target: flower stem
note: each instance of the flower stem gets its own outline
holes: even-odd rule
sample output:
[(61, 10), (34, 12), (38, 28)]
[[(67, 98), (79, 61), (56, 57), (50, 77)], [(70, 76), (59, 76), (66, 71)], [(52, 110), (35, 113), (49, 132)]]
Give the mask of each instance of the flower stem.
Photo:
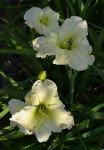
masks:
[(70, 108), (73, 104), (73, 100), (74, 94), (74, 76), (72, 70), (72, 69), (67, 66), (66, 67), (68, 74), (69, 81), (70, 89)]

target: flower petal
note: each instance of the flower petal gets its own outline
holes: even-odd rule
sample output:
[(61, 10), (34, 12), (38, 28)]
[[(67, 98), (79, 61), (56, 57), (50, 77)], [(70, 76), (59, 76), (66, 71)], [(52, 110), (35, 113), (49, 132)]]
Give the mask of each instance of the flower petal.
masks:
[(77, 47), (78, 52), (84, 54), (82, 55), (90, 54), (92, 51), (92, 47), (90, 46), (88, 41), (87, 38), (83, 39), (83, 40), (80, 38), (79, 38), (75, 41), (74, 42), (72, 48), (72, 49), (76, 49)]
[(48, 36), (44, 36), (36, 38), (36, 39), (33, 44), (33, 46), (34, 50), (38, 51), (37, 55), (35, 56), (38, 57), (44, 58), (48, 55), (49, 57), (50, 55), (54, 55), (59, 52), (61, 52), (59, 53), (63, 52), (59, 46), (57, 45), (61, 44), (59, 42), (59, 36), (55, 33), (51, 32)]
[(38, 27), (38, 24), (40, 27), (40, 23), (39, 19), (43, 14), (41, 9), (37, 7), (33, 7), (27, 11), (26, 12), (24, 16), (24, 20), (26, 20), (26, 22), (25, 22), (29, 27), (33, 27), (34, 28)]
[[(39, 100), (39, 104), (41, 104), (41, 103), (45, 105), (57, 105), (58, 108), (59, 106), (63, 105), (61, 101), (59, 99), (57, 91), (57, 87), (55, 83), (50, 80), (46, 79), (46, 81), (45, 79), (43, 83), (41, 80), (36, 81), (32, 88), (32, 91), (38, 96)], [(35, 105), (35, 99), (32, 99), (32, 104)]]
[(52, 21), (54, 19), (55, 20), (57, 21), (58, 20), (60, 15), (58, 14), (60, 13), (57, 13), (54, 11), (49, 7), (46, 7), (42, 9), (43, 14), (47, 15), (48, 13), (48, 17), (53, 19), (51, 19)]
[(81, 18), (77, 16), (72, 16), (71, 19), (73, 23), (75, 26), (74, 32), (72, 34), (76, 33), (75, 34), (75, 37), (76, 35), (78, 39), (78, 37), (85, 38), (88, 33), (87, 28), (87, 22)]
[(43, 34), (46, 34), (53, 31), (54, 30), (59, 27), (59, 24), (57, 20), (58, 20), (60, 15), (58, 14), (60, 13), (57, 13), (50, 8), (51, 7), (45, 7), (47, 8), (43, 8), (42, 11), (45, 16), (47, 16), (48, 20), (46, 27), (43, 23), (42, 27), (43, 29)]
[(64, 55), (60, 54), (57, 54), (54, 61), (53, 60), (53, 64), (62, 65), (66, 65), (66, 57), (65, 59)]
[(37, 105), (35, 106), (39, 105), (39, 100), (38, 95), (35, 95), (37, 94), (33, 92), (35, 91), (30, 91), (26, 94), (25, 99), (26, 103), (28, 104)]
[(68, 129), (72, 128), (73, 124), (74, 126), (74, 121), (72, 115), (71, 117), (70, 112), (64, 111), (66, 110), (61, 107), (57, 108), (53, 106), (52, 108), (50, 105), (49, 110), (50, 117), (42, 117), (43, 122), (47, 129), (48, 129), (54, 132), (61, 132), (62, 129), (68, 128)]
[(47, 129), (44, 125), (45, 124), (41, 124), (40, 126), (35, 132), (36, 137), (39, 142), (46, 142), (51, 134), (51, 131)]
[[(53, 31), (57, 28), (58, 28), (59, 25), (58, 22), (54, 22), (50, 21), (52, 22), (48, 22), (46, 27), (44, 24), (42, 26), (44, 36), (45, 35)], [(55, 29), (55, 27), (56, 27), (56, 28)]]
[(67, 64), (72, 68), (78, 71), (86, 70), (88, 66), (89, 65), (93, 64), (94, 60), (94, 56), (92, 56), (88, 54), (84, 55), (77, 50), (78, 49), (74, 49), (66, 53)]
[(83, 21), (82, 18), (76, 16), (72, 16), (71, 19), (67, 19), (63, 22), (62, 26), (60, 26), (59, 34), (60, 36), (61, 41), (63, 42), (67, 40), (71, 37), (73, 37), (73, 39), (81, 37), (79, 38), (85, 38), (87, 34), (87, 25), (86, 21)]
[(40, 123), (41, 125), (41, 120), (39, 115), (37, 111), (37, 108), (32, 106), (26, 106), (26, 107), (18, 112), (12, 115), (12, 118), (11, 116), (10, 121), (16, 122), (21, 131), (25, 134), (30, 134), (34, 133), (34, 132), (38, 127), (39, 129)]
[(64, 108), (60, 107), (59, 108), (51, 107), (50, 106), (51, 113), (51, 117), (55, 120), (61, 123), (60, 126), (61, 129), (69, 128), (68, 129), (72, 128), (73, 124), (74, 126), (74, 121), (73, 117), (70, 112), (67, 112)]
[(20, 111), (20, 110), (26, 106), (27, 105), (23, 102), (19, 100), (15, 99), (11, 99), (8, 104), (9, 104), (9, 109), (11, 114), (15, 114), (15, 113)]

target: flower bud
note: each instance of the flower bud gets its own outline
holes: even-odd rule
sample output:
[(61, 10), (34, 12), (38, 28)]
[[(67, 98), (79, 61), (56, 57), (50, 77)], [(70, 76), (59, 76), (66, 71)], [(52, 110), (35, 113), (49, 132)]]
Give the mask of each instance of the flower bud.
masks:
[(46, 78), (46, 72), (45, 71), (41, 71), (38, 75), (37, 79), (40, 80), (44, 81)]

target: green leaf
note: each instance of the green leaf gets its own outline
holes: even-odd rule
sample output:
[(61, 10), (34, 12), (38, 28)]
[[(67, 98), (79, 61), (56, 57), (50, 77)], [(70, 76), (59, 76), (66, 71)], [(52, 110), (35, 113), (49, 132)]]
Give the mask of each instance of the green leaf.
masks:
[(65, 1), (67, 4), (70, 10), (69, 13), (69, 15), (71, 11), (71, 15), (74, 16), (75, 15), (76, 17), (76, 13), (77, 14), (75, 9), (71, 0), (65, 0)]
[(5, 115), (9, 112), (9, 108), (7, 108), (1, 112), (0, 115), (0, 121), (4, 116), (5, 118)]
[(0, 136), (0, 141), (4, 141), (10, 139), (19, 138), (25, 136), (20, 130), (14, 130), (16, 131), (12, 131), (3, 135)]
[(63, 8), (60, 0), (55, 0), (54, 2), (56, 7), (56, 11), (57, 9), (60, 14), (62, 18), (66, 18), (64, 16)]
[(84, 121), (78, 124), (78, 126), (73, 128), (72, 129), (69, 133), (60, 140), (60, 142), (69, 141), (70, 140), (70, 136), (71, 138), (74, 134), (79, 133), (79, 131), (83, 129), (87, 126), (88, 126), (89, 122), (88, 118), (87, 120)]
[(36, 81), (37, 76), (33, 76), (29, 78), (20, 83), (19, 86), (20, 88), (20, 86), (24, 86), (29, 82), (35, 79)]
[(91, 115), (93, 116), (90, 116), (94, 119), (100, 120), (104, 120), (104, 112), (97, 112)]
[(18, 85), (12, 78), (7, 75), (1, 70), (0, 69), (0, 74), (11, 83), (12, 86), (18, 86)]
[(98, 74), (99, 76), (100, 74), (100, 76), (104, 81), (104, 69), (101, 69), (96, 66), (93, 66), (95, 70)]
[(9, 131), (14, 130), (14, 127), (10, 126), (6, 126), (6, 127), (0, 129), (0, 137), (3, 133), (4, 134), (7, 132), (11, 132)]
[(11, 49), (9, 48), (5, 49), (7, 48), (2, 48), (0, 51), (0, 53), (7, 53), (18, 54), (22, 54), (31, 55), (35, 55), (36, 53), (33, 49), (29, 47), (25, 48), (20, 47), (19, 49)]
[(89, 33), (89, 37), (90, 36), (93, 43), (94, 44), (95, 44), (97, 40), (97, 36), (96, 32), (89, 27), (89, 31), (88, 29)]
[(102, 30), (102, 32), (100, 34), (94, 47), (94, 51), (98, 50), (99, 52), (103, 50), (103, 46), (104, 34), (104, 30)]
[(82, 116), (83, 119), (85, 116), (85, 118), (92, 115), (99, 110), (104, 107), (104, 103), (102, 103), (98, 105), (91, 109)]
[(91, 130), (83, 134), (82, 135), (83, 138), (86, 138), (94, 136), (102, 132), (104, 132), (104, 125), (102, 126), (101, 126), (97, 128)]
[(27, 92), (28, 91), (24, 92), (25, 91), (21, 90), (15, 89), (17, 90), (4, 90), (4, 93), (10, 96), (10, 97), (14, 97), (19, 99), (23, 99), (25, 96)]
[(7, 43), (12, 44), (12, 41), (11, 41), (9, 36), (7, 34), (1, 33), (0, 34), (0, 41), (5, 40)]
[(84, 7), (83, 8), (83, 9), (80, 14), (80, 18), (81, 16), (84, 20), (86, 18), (86, 14), (88, 10), (88, 8), (90, 5), (92, 1), (91, 0), (87, 0), (87, 2), (86, 2)]

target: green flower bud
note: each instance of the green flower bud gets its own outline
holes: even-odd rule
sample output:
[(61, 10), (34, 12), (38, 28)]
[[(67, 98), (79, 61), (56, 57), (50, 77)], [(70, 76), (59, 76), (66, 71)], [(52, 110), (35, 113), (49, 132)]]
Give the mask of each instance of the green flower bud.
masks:
[(41, 71), (38, 75), (38, 78), (36, 79), (44, 81), (46, 78), (46, 72), (45, 71)]

